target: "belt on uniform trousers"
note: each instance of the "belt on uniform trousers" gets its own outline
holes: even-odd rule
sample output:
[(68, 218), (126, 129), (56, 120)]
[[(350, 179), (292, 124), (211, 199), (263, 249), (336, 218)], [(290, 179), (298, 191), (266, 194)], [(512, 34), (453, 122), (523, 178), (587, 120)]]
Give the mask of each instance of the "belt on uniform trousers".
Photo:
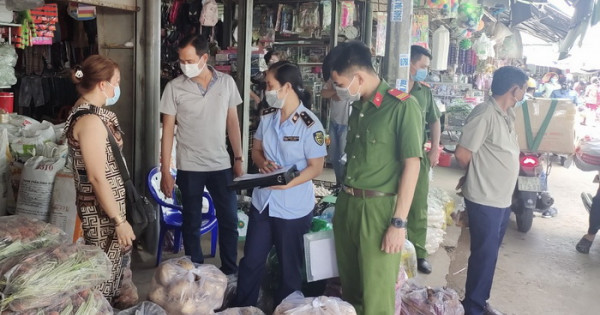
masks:
[(372, 190), (367, 190), (359, 189), (347, 186), (344, 185), (343, 188), (344, 192), (355, 197), (379, 197), (390, 196), (394, 196), (397, 195), (392, 193), (388, 193)]

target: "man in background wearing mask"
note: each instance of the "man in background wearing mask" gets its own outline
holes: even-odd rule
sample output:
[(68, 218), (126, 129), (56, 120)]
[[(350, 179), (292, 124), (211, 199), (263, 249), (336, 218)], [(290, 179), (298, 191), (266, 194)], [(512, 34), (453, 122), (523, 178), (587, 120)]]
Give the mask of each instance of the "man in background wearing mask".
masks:
[(411, 56), (409, 90), (411, 95), (417, 100), (420, 106), (424, 128), (423, 137), (423, 145), (427, 139), (427, 128), (430, 131), (431, 149), (428, 154), (425, 154), (421, 160), (419, 177), (408, 218), (407, 235), (408, 239), (414, 244), (416, 250), (418, 270), (423, 273), (430, 274), (432, 269), (427, 260), (427, 252), (425, 248), (426, 243), (428, 206), (427, 201), (429, 189), (429, 175), (430, 169), (438, 164), (439, 160), (439, 147), (441, 131), (440, 119), (440, 113), (438, 108), (434, 101), (430, 86), (423, 82), (428, 74), (428, 70), (432, 56), (429, 50), (421, 46), (413, 45), (411, 48)]
[(550, 97), (554, 99), (570, 99), (573, 103), (573, 104), (577, 105), (578, 101), (578, 97), (576, 92), (568, 88), (568, 85), (565, 78), (561, 78), (559, 81), (561, 88), (552, 92)]
[(338, 197), (333, 221), (338, 267), (342, 285), (343, 298), (355, 306), (358, 315), (395, 314), (395, 285), (399, 271), (400, 253), (405, 241), (406, 224), (420, 168), (420, 160), (423, 155), (423, 121), (418, 103), (410, 95), (392, 88), (377, 75), (373, 67), (369, 48), (362, 43), (353, 41), (347, 44), (333, 63), (331, 76), (338, 98), (351, 102), (353, 108), (349, 118), (346, 149), (347, 159), (343, 188)]
[[(235, 274), (237, 270), (237, 249), (238, 235), (237, 200), (235, 192), (228, 190), (227, 186), (233, 178), (242, 175), (242, 167), (243, 157), (237, 107), (242, 101), (233, 77), (217, 71), (207, 65), (208, 56), (208, 41), (197, 34), (184, 39), (179, 46), (179, 58), (181, 68), (184, 74), (169, 82), (165, 88), (161, 101), (160, 110), (163, 115), (163, 131), (161, 143), (161, 190), (168, 197), (172, 197), (174, 182), (170, 172), (170, 164), (175, 126), (177, 122), (177, 162), (177, 185), (182, 193), (183, 219), (182, 229), (185, 252), (196, 263), (203, 263), (204, 260), (200, 244), (200, 229), (202, 222), (202, 209), (203, 193), (206, 186), (214, 202), (218, 221), (220, 256), (222, 264), (221, 270), (226, 274)], [(226, 145), (227, 135), (231, 144), (234, 155), (233, 170)]]
[(457, 188), (462, 188), (468, 216), (471, 245), (471, 254), (469, 259), (465, 295), (463, 302), (466, 315), (499, 314), (488, 305), (499, 249), (504, 236), (511, 211), (510, 206), (519, 171), (519, 156), (520, 152), (514, 124), (515, 119), (514, 106), (523, 101), (526, 93), (528, 76), (517, 67), (507, 66), (499, 69), (494, 73), (491, 89), (492, 95), (489, 100), (475, 107), (466, 120), (455, 154), (457, 160), (460, 166), (467, 169), (466, 175), (461, 179)]

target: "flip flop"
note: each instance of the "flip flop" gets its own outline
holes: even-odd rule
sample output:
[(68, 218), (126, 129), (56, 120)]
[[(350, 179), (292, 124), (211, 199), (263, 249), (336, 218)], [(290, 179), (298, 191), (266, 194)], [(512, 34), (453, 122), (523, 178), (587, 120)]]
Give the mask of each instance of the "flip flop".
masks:
[(589, 240), (584, 237), (582, 237), (582, 239), (577, 243), (576, 248), (577, 251), (584, 254), (588, 254), (591, 246), (593, 242)]

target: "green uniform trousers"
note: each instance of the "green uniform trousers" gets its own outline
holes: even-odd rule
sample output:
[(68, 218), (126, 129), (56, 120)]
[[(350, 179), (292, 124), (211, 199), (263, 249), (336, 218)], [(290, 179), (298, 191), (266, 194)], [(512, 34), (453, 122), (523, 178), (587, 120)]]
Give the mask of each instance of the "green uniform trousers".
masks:
[(351, 196), (342, 191), (338, 196), (333, 223), (338, 266), (342, 287), (343, 298), (354, 306), (358, 315), (389, 315), (394, 314), (395, 306), (395, 285), (398, 277), (401, 254), (387, 254), (380, 250), (384, 234), (389, 226), (395, 210), (396, 196), (367, 198)]
[(427, 201), (429, 189), (429, 181), (430, 163), (428, 157), (421, 158), (420, 170), (414, 195), (409, 214), (407, 218), (408, 222), (407, 229), (407, 238), (415, 246), (417, 258), (426, 258), (428, 254), (425, 248), (428, 220), (427, 221), (428, 211), (428, 205)]

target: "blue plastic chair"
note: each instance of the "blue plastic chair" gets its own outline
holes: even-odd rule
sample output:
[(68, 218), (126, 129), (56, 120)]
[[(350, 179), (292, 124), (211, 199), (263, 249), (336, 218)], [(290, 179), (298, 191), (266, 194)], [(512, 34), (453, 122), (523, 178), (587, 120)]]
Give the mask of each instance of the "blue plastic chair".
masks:
[[(165, 235), (168, 230), (174, 230), (174, 253), (178, 253), (181, 249), (182, 229), (183, 216), (182, 213), (182, 205), (176, 204), (175, 199), (166, 197), (160, 189), (161, 176), (160, 167), (155, 167), (150, 172), (147, 179), (147, 185), (152, 196), (158, 204), (160, 208), (160, 230), (157, 254), (156, 267), (160, 264), (162, 256), (162, 247)], [(208, 205), (208, 211), (202, 215), (201, 236), (211, 231), (211, 252), (210, 257), (215, 257), (218, 237), (218, 225), (213, 200), (208, 192), (204, 190), (203, 199), (203, 206)], [(171, 170), (171, 174), (175, 179), (176, 175), (176, 170)], [(172, 196), (175, 196), (175, 191), (173, 191)]]

